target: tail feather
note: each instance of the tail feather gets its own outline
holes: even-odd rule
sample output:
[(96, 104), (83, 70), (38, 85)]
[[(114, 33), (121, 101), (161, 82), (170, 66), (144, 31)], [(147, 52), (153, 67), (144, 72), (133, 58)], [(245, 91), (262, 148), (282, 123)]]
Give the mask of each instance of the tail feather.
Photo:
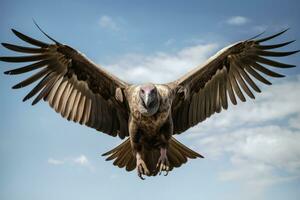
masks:
[(183, 152), (186, 157), (193, 159), (198, 158), (196, 157), (204, 158), (203, 156), (196, 152), (190, 149), (184, 145), (180, 143), (180, 142), (173, 138), (173, 143), (175, 147), (176, 145), (176, 149), (177, 148), (182, 152)]
[(168, 156), (169, 161), (171, 164), (170, 168), (177, 167), (178, 167), (182, 164), (181, 163), (177, 156), (173, 153), (171, 154), (172, 153), (167, 153), (167, 158)]
[(126, 166), (126, 170), (129, 171), (131, 171), (135, 169), (136, 165), (136, 160), (132, 154), (131, 152), (132, 157), (131, 155), (127, 162)]
[(182, 164), (187, 162), (187, 158), (182, 150), (181, 152), (180, 150), (174, 143), (173, 141), (173, 143), (169, 143), (169, 150), (167, 154), (168, 155), (172, 154), (176, 156), (175, 157), (179, 159), (179, 165), (180, 163), (179, 167)]
[[(104, 156), (108, 156), (105, 160), (114, 160), (113, 165), (117, 166), (121, 168), (124, 168), (128, 171), (133, 171), (136, 167), (136, 160), (131, 150), (131, 146), (129, 138), (122, 143), (113, 149), (101, 155)], [(169, 145), (167, 153), (170, 165), (170, 170), (179, 167), (183, 164), (187, 162), (188, 158), (193, 159), (200, 157), (200, 158), (204, 158), (203, 156), (185, 146), (178, 141), (172, 137), (169, 142)], [(158, 173), (156, 166), (161, 152), (157, 149), (150, 149), (143, 152), (143, 157), (146, 164), (148, 168), (151, 173), (150, 176), (154, 176)]]
[(129, 139), (127, 139), (126, 141), (118, 145), (118, 146), (111, 150), (107, 152), (102, 154), (102, 156), (107, 156), (119, 150), (122, 146), (127, 145), (127, 141), (128, 140), (128, 142), (130, 142)]
[(119, 156), (116, 160), (116, 162), (119, 158), (119, 161), (115, 164), (113, 164), (122, 168), (126, 166), (127, 163), (130, 156), (132, 156), (132, 153), (131, 148), (123, 148), (123, 151), (119, 154), (121, 155), (125, 155), (123, 156)]

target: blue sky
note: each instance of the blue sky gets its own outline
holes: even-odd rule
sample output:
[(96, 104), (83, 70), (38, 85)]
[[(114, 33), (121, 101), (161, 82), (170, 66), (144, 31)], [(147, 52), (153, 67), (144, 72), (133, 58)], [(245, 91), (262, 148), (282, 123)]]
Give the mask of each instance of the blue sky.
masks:
[[(113, 138), (86, 127), (64, 120), (44, 102), (32, 107), (29, 102), (24, 103), (20, 100), (26, 95), (30, 87), (14, 92), (10, 87), (26, 76), (7, 77), (2, 72), (15, 67), (11, 64), (1, 63), (0, 82), (1, 91), (0, 152), (1, 161), (0, 170), (0, 199), (14, 200), (55, 199), (117, 199), (122, 198), (145, 199), (205, 199), (210, 200), (225, 199), (254, 199), (299, 199), (300, 175), (300, 107), (298, 103), (300, 96), (300, 69), (296, 68), (286, 71), (278, 70), (289, 76), (279, 80), (272, 79), (274, 85), (270, 87), (262, 86), (263, 93), (257, 96), (256, 100), (230, 107), (228, 111), (214, 116), (178, 137), (183, 143), (205, 155), (205, 159), (192, 160), (180, 168), (173, 171), (166, 177), (147, 178), (146, 182), (138, 179), (135, 171), (129, 173), (113, 166), (111, 162), (106, 162), (100, 155), (120, 142), (119, 138)], [(228, 44), (245, 39), (265, 30), (270, 34), (288, 27), (292, 28), (287, 33), (273, 42), (300, 38), (299, 14), (300, 2), (292, 1), (145, 1), (11, 1), (1, 0), (0, 41), (19, 44), (24, 44), (11, 34), (10, 27), (40, 39), (47, 40), (32, 23), (33, 17), (44, 30), (60, 42), (65, 43), (81, 51), (94, 61), (128, 82), (142, 82), (146, 81), (165, 82), (175, 79), (202, 62)], [(299, 54), (281, 60), (300, 66)], [(0, 48), (0, 55), (14, 55), (10, 51)], [(296, 42), (286, 49), (299, 49), (300, 43)]]

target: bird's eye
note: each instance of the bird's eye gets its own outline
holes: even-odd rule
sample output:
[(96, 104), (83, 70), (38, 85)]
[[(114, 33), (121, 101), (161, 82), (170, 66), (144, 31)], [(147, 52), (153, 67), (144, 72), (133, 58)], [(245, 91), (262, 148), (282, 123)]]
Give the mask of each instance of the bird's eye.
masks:
[(156, 94), (157, 92), (156, 88), (155, 90), (154, 88), (151, 92), (152, 94)]
[(143, 90), (141, 90), (141, 93), (144, 94), (146, 92)]

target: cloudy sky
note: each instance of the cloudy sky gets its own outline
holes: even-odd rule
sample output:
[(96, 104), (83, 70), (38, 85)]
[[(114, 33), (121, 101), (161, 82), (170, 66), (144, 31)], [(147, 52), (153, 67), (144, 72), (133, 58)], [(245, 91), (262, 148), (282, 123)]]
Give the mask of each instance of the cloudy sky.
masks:
[[(300, 68), (278, 71), (288, 76), (279, 80), (271, 79), (273, 86), (261, 86), (263, 92), (256, 96), (256, 101), (249, 100), (245, 103), (238, 102), (238, 106), (230, 106), (228, 111), (215, 115), (178, 137), (183, 143), (204, 155), (205, 159), (192, 160), (182, 167), (173, 171), (166, 177), (147, 178), (146, 182), (138, 179), (135, 171), (128, 173), (105, 161), (100, 155), (121, 142), (118, 138), (113, 138), (86, 127), (64, 120), (43, 102), (33, 107), (28, 103), (22, 103), (22, 99), (31, 88), (27, 88), (17, 91), (11, 90), (11, 86), (21, 80), (24, 76), (7, 77), (2, 72), (14, 67), (5, 63), (1, 63), (0, 86), (1, 90), (0, 107), (1, 112), (0, 129), (0, 199), (15, 200), (27, 200), (100, 199), (141, 198), (145, 200), (156, 199), (201, 199), (212, 200), (282, 199), (297, 200), (300, 195), (300, 107)], [(126, 81), (134, 83), (147, 82), (165, 82), (173, 80), (204, 61), (223, 47), (237, 41), (249, 38), (262, 31), (266, 31), (266, 35), (274, 33), (288, 27), (292, 28), (287, 33), (273, 42), (300, 39), (299, 13), (300, 5), (297, 1), (227, 1), (223, 3), (215, 1), (122, 1), (28, 1), (1, 0), (0, 41), (22, 44), (9, 30), (13, 28), (40, 39), (46, 40), (33, 24), (32, 17), (54, 38), (81, 51), (94, 61)], [(300, 65), (300, 55), (295, 55), (281, 60), (288, 63)], [(299, 49), (300, 43), (296, 42), (285, 49)], [(0, 47), (0, 55), (13, 55), (7, 50)]]

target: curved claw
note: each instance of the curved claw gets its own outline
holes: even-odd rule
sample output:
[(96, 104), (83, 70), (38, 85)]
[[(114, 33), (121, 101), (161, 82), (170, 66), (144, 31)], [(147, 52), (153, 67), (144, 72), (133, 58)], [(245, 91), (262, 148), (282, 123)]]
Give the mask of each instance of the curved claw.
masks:
[(140, 168), (140, 166), (138, 166), (137, 173), (138, 171), (138, 176), (139, 176), (141, 180), (145, 180), (145, 179), (142, 175)]
[(169, 172), (170, 171), (165, 171), (167, 172), (163, 175), (166, 176), (167, 176)]
[(142, 176), (144, 175), (150, 175), (150, 173), (144, 161), (140, 159), (138, 160), (137, 161), (137, 172), (139, 177), (143, 180), (144, 180), (146, 179)]
[(165, 172), (167, 172), (163, 175), (166, 176), (167, 176), (169, 172), (169, 166), (167, 166)]
[(167, 172), (163, 175), (166, 176), (167, 176), (169, 171), (169, 162), (167, 158), (168, 157), (163, 157), (165, 156), (159, 158), (159, 159), (156, 167), (159, 168), (159, 174), (160, 176), (162, 172), (164, 171)]

